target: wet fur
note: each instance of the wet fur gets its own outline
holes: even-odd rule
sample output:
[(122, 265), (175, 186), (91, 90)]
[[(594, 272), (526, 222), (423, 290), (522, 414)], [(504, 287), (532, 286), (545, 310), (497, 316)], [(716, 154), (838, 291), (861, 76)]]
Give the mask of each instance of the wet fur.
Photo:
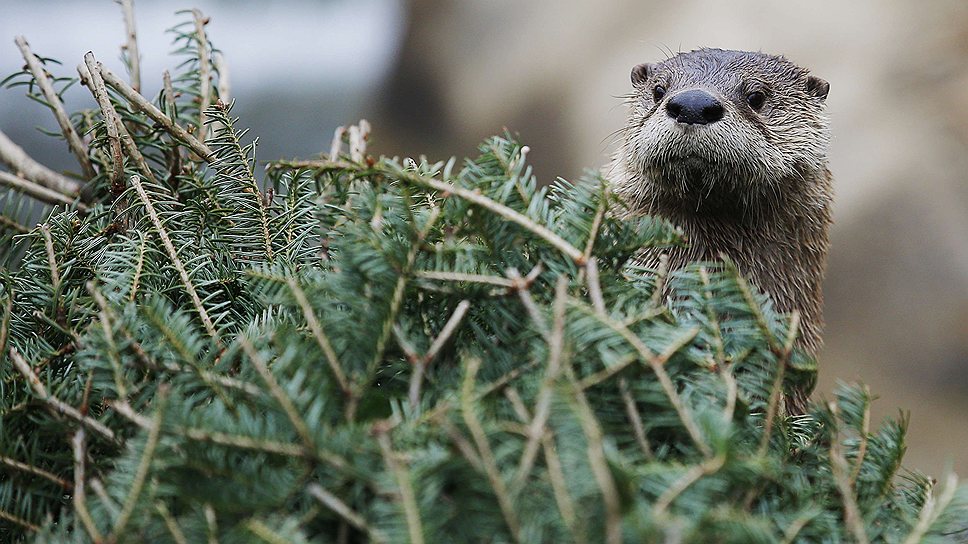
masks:
[[(822, 284), (827, 250), (832, 186), (826, 158), (829, 136), (825, 107), (827, 84), (785, 58), (761, 53), (703, 49), (676, 55), (656, 65), (643, 65), (633, 72), (633, 94), (629, 97), (630, 113), (620, 149), (605, 172), (615, 192), (625, 199), (630, 213), (661, 216), (682, 227), (690, 246), (668, 250), (670, 271), (694, 262), (728, 256), (751, 282), (771, 295), (781, 312), (799, 311), (802, 319), (800, 345), (813, 355), (822, 345)], [(723, 120), (707, 125), (681, 125), (665, 113), (665, 102), (681, 91), (699, 88), (718, 96), (726, 111)], [(747, 93), (758, 90), (767, 95), (762, 110), (754, 111), (746, 102)], [(658, 266), (660, 251), (646, 250), (641, 257), (644, 264)], [(655, 85), (665, 86), (666, 94), (658, 103), (652, 98)]]

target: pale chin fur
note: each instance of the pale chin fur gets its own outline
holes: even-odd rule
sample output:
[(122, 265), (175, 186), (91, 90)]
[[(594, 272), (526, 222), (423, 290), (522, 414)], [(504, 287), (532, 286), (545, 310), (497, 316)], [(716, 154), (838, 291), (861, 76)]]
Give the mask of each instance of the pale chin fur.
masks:
[[(723, 120), (707, 125), (685, 125), (677, 122), (659, 108), (641, 122), (630, 126), (624, 167), (630, 172), (639, 172), (641, 181), (653, 184), (653, 190), (670, 195), (691, 196), (703, 200), (734, 195), (746, 202), (758, 197), (770, 198), (789, 184), (812, 178), (809, 174), (826, 168), (826, 134), (809, 142), (792, 140), (784, 134), (797, 132), (776, 127), (768, 128), (771, 141), (752, 124), (728, 107)], [(798, 146), (800, 153), (792, 155), (788, 152), (791, 146)], [(789, 157), (798, 155), (800, 160), (794, 163)], [(788, 150), (786, 154), (779, 152), (782, 147)]]

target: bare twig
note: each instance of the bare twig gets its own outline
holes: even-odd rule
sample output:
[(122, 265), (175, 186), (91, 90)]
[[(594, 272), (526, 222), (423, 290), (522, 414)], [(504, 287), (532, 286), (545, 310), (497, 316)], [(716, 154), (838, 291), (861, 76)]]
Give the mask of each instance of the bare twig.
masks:
[(146, 211), (160, 237), (168, 255), (172, 260), (172, 264), (178, 272), (183, 284), (197, 311), (208, 333), (217, 344), (221, 344), (220, 336), (203, 305), (191, 281), (187, 271), (177, 253), (161, 221), (138, 176), (132, 176), (131, 181), (143, 203)]
[(48, 480), (68, 490), (73, 487), (70, 482), (48, 471), (32, 465), (27, 464), (5, 456), (0, 456), (0, 464), (20, 471), (35, 475)]
[(92, 52), (85, 53), (83, 69), (80, 65), (78, 71), (81, 77), (82, 83), (88, 86), (95, 98), (101, 110), (111, 150), (112, 160), (112, 169), (111, 178), (113, 191), (118, 195), (123, 189), (123, 157), (119, 130), (117, 124), (114, 120), (118, 117), (112, 105), (103, 80), (99, 66)]
[(607, 311), (601, 289), (596, 257), (589, 257), (585, 268), (589, 294), (589, 297), (595, 310), (600, 314), (605, 315)]
[(200, 140), (190, 134), (121, 79), (107, 68), (102, 66), (101, 74), (106, 84), (117, 91), (133, 106), (159, 124), (176, 138), (184, 143), (193, 151), (205, 160), (209, 160), (212, 154), (212, 150)]
[(40, 225), (39, 229), (44, 240), (48, 261), (48, 266), (51, 272), (52, 289), (56, 294), (59, 290), (61, 281), (56, 260), (56, 256), (49, 227), (46, 223)]
[(17, 370), (23, 375), (36, 395), (57, 413), (65, 415), (77, 421), (87, 428), (93, 431), (112, 442), (117, 442), (113, 431), (98, 421), (83, 414), (76, 409), (50, 394), (40, 380), (20, 354), (15, 347), (10, 347), (8, 351), (9, 356)]
[(89, 180), (97, 174), (87, 154), (87, 147), (79, 136), (64, 109), (61, 99), (56, 92), (46, 71), (37, 56), (32, 53), (24, 36), (16, 36), (15, 41), (20, 50), (25, 61), (52, 112), (58, 123), (71, 151), (76, 157), (82, 169), (84, 176)]
[(123, 47), (126, 54), (126, 58), (130, 73), (131, 85), (133, 89), (139, 92), (141, 88), (140, 59), (135, 23), (133, 0), (117, 0), (121, 5), (124, 17), (126, 39), (126, 43)]
[(359, 530), (365, 533), (371, 542), (385, 542), (386, 538), (382, 534), (370, 527), (366, 521), (359, 513), (355, 511), (339, 498), (318, 484), (312, 483), (307, 488), (307, 492), (327, 507)]
[(199, 65), (200, 93), (198, 140), (205, 141), (207, 116), (205, 112), (211, 104), (211, 74), (210, 47), (204, 30), (208, 20), (199, 9), (192, 9), (195, 28), (195, 36), (197, 43)]
[(423, 357), (419, 358), (415, 363), (409, 386), (409, 402), (412, 407), (418, 407), (423, 376), (427, 366), (432, 362), (451, 336), (456, 330), (464, 316), (470, 307), (470, 302), (466, 300), (462, 300), (457, 306), (452, 314)]
[(471, 274), (455, 272), (427, 271), (415, 271), (414, 276), (418, 278), (431, 280), (461, 282), (470, 283), (478, 283), (502, 287), (510, 289), (516, 285), (513, 281), (503, 277), (478, 274)]
[(656, 516), (657, 517), (661, 516), (677, 497), (681, 495), (687, 488), (704, 476), (712, 474), (718, 471), (725, 463), (726, 458), (723, 453), (712, 458), (708, 459), (702, 463), (691, 468), (668, 488), (663, 493), (657, 500), (653, 508)]
[(74, 197), (50, 189), (24, 178), (0, 170), (0, 184), (11, 188), (21, 192), (38, 200), (50, 204), (63, 204), (74, 205), (80, 210), (85, 211), (89, 208)]
[(4, 520), (12, 523), (31, 531), (39, 531), (40, 527), (24, 519), (3, 510), (0, 510), (0, 520)]
[(78, 429), (74, 435), (72, 440), (75, 470), (74, 471), (74, 490), (73, 497), (74, 509), (85, 528), (88, 534), (94, 542), (102, 542), (103, 537), (94, 522), (87, 507), (86, 501), (85, 484), (85, 462), (86, 458), (85, 437), (85, 433), (84, 429)]
[(53, 171), (37, 162), (27, 155), (25, 151), (11, 140), (0, 130), (0, 162), (8, 166), (12, 174), (56, 192), (69, 197), (76, 197), (81, 187), (78, 182)]
[(159, 500), (155, 502), (155, 507), (163, 519), (168, 530), (176, 544), (188, 544), (188, 540), (185, 536), (183, 531), (175, 519), (171, 514), (164, 502)]
[(217, 51), (213, 53), (213, 62), (215, 70), (218, 75), (218, 83), (217, 88), (219, 100), (227, 104), (231, 102), (230, 90), (231, 91), (229, 70), (227, 65), (221, 52)]

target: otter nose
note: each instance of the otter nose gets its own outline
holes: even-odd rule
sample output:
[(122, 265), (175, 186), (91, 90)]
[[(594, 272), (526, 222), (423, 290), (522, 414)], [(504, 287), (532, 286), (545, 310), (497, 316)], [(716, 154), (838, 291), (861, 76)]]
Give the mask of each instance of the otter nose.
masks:
[(701, 90), (695, 89), (682, 92), (671, 98), (666, 105), (667, 114), (681, 124), (698, 124), (703, 125), (713, 123), (722, 119), (724, 115), (723, 105), (713, 95)]

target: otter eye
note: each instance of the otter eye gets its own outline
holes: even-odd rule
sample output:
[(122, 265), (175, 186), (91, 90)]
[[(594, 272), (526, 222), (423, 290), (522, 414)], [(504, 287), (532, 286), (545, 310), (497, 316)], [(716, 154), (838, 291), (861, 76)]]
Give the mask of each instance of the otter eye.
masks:
[(765, 102), (766, 98), (764, 93), (759, 91), (755, 91), (747, 94), (747, 102), (753, 110), (760, 110), (763, 106)]
[(660, 85), (656, 85), (653, 90), (653, 97), (655, 102), (660, 102), (666, 93), (666, 89)]

